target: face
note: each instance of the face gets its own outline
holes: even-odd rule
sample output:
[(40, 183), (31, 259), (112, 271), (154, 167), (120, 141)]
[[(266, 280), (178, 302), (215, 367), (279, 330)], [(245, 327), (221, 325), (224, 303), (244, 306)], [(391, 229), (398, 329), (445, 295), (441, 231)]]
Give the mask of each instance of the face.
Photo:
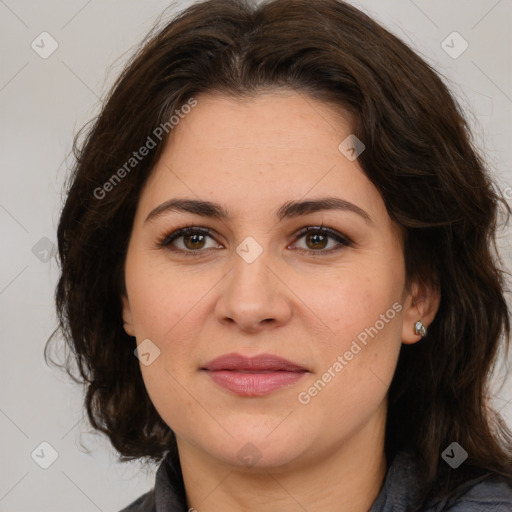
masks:
[[(356, 437), (382, 435), (386, 410), (386, 398), (402, 342), (412, 343), (419, 340), (412, 327), (422, 314), (405, 288), (405, 268), (399, 231), (390, 218), (379, 193), (350, 154), (338, 148), (351, 133), (348, 121), (326, 104), (294, 92), (276, 91), (241, 101), (217, 95), (197, 96), (197, 104), (173, 129), (167, 146), (140, 196), (125, 264), (127, 296), (122, 298), (126, 331), (137, 338), (144, 384), (158, 412), (180, 440), (223, 463), (243, 466), (246, 452), (266, 467), (302, 464), (342, 446), (356, 445)], [(233, 358), (212, 369), (209, 362), (228, 353), (248, 358), (265, 354), (263, 366), (229, 367)], [(212, 203), (223, 216), (201, 203), (164, 207), (170, 199)], [(286, 359), (297, 367), (278, 368), (271, 365), (273, 356)], [(191, 230), (184, 234), (178, 231), (186, 226)]]

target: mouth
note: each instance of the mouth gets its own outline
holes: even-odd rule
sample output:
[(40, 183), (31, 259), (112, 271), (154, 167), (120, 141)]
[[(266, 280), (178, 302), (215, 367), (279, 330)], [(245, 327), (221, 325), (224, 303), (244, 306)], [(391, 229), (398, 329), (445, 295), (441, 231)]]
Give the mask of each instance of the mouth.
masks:
[(282, 388), (292, 386), (309, 371), (305, 368), (295, 363), (277, 356), (265, 354), (250, 358), (244, 357), (238, 354), (227, 354), (211, 361), (201, 368), (217, 385), (231, 392), (241, 396), (262, 396)]
[(245, 357), (235, 353), (231, 353), (216, 358), (206, 364), (201, 370), (218, 371), (232, 371), (257, 373), (283, 371), (294, 372), (304, 372), (308, 371), (306, 368), (281, 357), (270, 354), (263, 354), (252, 357)]

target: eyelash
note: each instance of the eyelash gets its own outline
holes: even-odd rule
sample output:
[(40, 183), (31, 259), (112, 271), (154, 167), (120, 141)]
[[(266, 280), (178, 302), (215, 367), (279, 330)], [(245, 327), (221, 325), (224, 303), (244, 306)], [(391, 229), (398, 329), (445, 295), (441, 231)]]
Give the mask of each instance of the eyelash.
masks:
[[(334, 230), (320, 225), (322, 226), (309, 226), (302, 229), (296, 234), (295, 243), (304, 236), (310, 233), (317, 233), (328, 236), (336, 240), (341, 246), (329, 249), (312, 250), (302, 249), (295, 249), (300, 252), (315, 256), (323, 254), (330, 254), (338, 251), (346, 247), (350, 247), (354, 244), (350, 239)], [(183, 254), (187, 256), (195, 256), (206, 252), (210, 249), (187, 250), (170, 248), (171, 244), (177, 239), (183, 236), (193, 234), (198, 234), (211, 237), (211, 230), (207, 228), (203, 228), (191, 225), (188, 225), (164, 236), (157, 242), (158, 248), (166, 248), (174, 252)]]

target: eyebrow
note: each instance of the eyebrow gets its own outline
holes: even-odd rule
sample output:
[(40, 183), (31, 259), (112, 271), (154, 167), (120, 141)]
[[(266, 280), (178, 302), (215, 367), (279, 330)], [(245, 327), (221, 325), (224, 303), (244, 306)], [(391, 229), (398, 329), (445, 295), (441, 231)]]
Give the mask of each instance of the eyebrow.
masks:
[[(313, 200), (297, 201), (290, 201), (283, 204), (276, 212), (276, 218), (280, 221), (325, 210), (331, 210), (346, 211), (354, 213), (364, 219), (366, 223), (373, 225), (373, 222), (368, 213), (355, 204), (339, 198), (333, 197), (327, 197)], [(208, 201), (189, 199), (171, 199), (158, 206), (150, 212), (144, 222), (146, 223), (162, 215), (173, 211), (190, 213), (202, 216), (221, 220), (225, 220), (230, 217), (229, 213), (222, 205)]]

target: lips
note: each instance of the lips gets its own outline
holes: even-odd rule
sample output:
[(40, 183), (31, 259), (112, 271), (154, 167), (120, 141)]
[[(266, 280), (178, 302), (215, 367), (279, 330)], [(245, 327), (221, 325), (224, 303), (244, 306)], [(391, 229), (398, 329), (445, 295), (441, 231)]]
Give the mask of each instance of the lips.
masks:
[(266, 395), (281, 388), (293, 386), (309, 371), (305, 368), (288, 360), (269, 354), (264, 354), (250, 358), (244, 357), (238, 354), (227, 354), (211, 361), (201, 368), (212, 380), (216, 385), (230, 392), (240, 396), (253, 397)]
[(306, 372), (308, 370), (288, 360), (269, 354), (264, 354), (249, 358), (234, 353), (221, 356), (207, 363), (202, 369), (213, 371), (229, 370), (233, 371), (258, 373), (279, 371), (298, 372)]

